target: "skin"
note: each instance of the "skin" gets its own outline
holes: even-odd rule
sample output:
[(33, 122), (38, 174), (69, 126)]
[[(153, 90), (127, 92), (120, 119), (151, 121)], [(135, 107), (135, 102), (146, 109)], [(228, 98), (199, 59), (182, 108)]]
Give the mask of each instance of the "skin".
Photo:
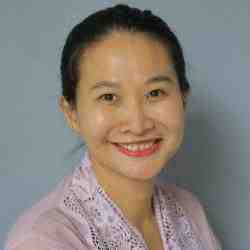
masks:
[[(167, 49), (159, 42), (141, 33), (133, 34), (123, 31), (115, 31), (86, 49), (81, 58), (79, 67), (80, 77), (78, 84), (76, 107), (70, 106), (64, 98), (60, 97), (60, 108), (64, 114), (70, 128), (82, 138), (86, 144), (90, 155), (93, 169), (99, 182), (105, 191), (120, 208), (129, 221), (141, 231), (146, 233), (146, 228), (156, 224), (152, 204), (152, 196), (155, 179), (162, 169), (176, 152), (180, 146), (183, 138), (185, 113), (183, 102), (187, 94), (180, 91), (176, 73), (173, 68), (173, 64)], [(145, 157), (130, 157), (119, 152), (113, 143), (137, 142), (157, 138), (162, 138), (160, 148), (153, 155)], [(157, 76), (166, 77), (160, 81), (150, 79)], [(95, 88), (97, 82), (109, 82)]]

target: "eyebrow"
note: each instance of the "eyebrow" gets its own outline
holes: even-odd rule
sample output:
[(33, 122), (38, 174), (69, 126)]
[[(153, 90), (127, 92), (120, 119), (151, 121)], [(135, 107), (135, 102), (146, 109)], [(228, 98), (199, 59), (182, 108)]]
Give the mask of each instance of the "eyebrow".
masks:
[(167, 75), (156, 75), (158, 76), (154, 76), (150, 78), (146, 81), (146, 84), (148, 84), (160, 82), (164, 82), (173, 83), (174, 81), (172, 78)]
[[(119, 89), (120, 87), (119, 83), (117, 82), (109, 81), (103, 80), (105, 81), (101, 81), (94, 83), (96, 84), (91, 87), (91, 90), (102, 88), (108, 87), (109, 88), (114, 88)], [(147, 80), (146, 80), (145, 84), (151, 84), (160, 82), (173, 83), (174, 83), (174, 80), (170, 77), (166, 75), (157, 75), (152, 77)]]

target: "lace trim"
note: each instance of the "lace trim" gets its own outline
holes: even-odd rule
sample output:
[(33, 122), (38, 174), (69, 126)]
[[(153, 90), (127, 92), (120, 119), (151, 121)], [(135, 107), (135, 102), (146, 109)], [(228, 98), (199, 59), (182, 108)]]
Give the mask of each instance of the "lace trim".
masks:
[[(90, 243), (97, 249), (109, 250), (134, 249), (149, 250), (142, 236), (138, 230), (127, 221), (119, 207), (111, 200), (102, 188), (97, 182), (92, 172), (90, 165), (81, 166), (85, 162), (81, 162), (80, 167), (76, 167), (71, 184), (67, 189), (63, 197), (61, 205), (65, 211), (69, 213), (79, 221), (85, 221), (88, 228)], [(195, 234), (184, 210), (176, 200), (172, 194), (168, 192), (162, 187), (156, 185), (153, 201), (157, 221), (160, 230), (163, 243), (165, 249), (179, 250), (183, 249), (202, 250), (201, 243)]]
[(168, 192), (163, 188), (159, 188), (160, 193), (159, 198), (159, 204), (160, 208), (156, 210), (160, 212), (160, 220), (159, 220), (162, 225), (164, 233), (166, 246), (171, 249), (177, 250), (178, 249), (183, 249), (202, 250), (201, 242), (199, 238), (195, 234), (190, 222), (184, 210), (180, 204), (176, 200), (173, 194)]

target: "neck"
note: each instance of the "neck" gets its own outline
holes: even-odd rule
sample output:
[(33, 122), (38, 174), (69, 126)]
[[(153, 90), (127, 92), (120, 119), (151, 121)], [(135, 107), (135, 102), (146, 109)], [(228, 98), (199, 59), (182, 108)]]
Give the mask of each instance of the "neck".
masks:
[(137, 180), (122, 176), (117, 173), (113, 171), (108, 171), (105, 169), (94, 164), (91, 165), (95, 173), (97, 180), (104, 190), (112, 200), (121, 210), (123, 214), (132, 225), (138, 228), (143, 228), (143, 224), (144, 225), (148, 223), (153, 220), (154, 214), (152, 204), (152, 199), (154, 184), (154, 180)]

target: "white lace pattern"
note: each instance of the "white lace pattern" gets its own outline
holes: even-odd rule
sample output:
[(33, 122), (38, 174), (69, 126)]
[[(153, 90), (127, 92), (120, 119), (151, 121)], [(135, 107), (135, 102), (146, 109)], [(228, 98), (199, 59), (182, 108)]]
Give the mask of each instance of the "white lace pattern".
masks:
[[(141, 234), (125, 217), (120, 209), (109, 197), (98, 183), (92, 168), (87, 152), (79, 165), (74, 171), (71, 183), (64, 194), (60, 205), (63, 210), (78, 221), (83, 223), (81, 227), (88, 231), (88, 235), (84, 234), (93, 249), (112, 250), (149, 250)], [(176, 200), (173, 194), (167, 191), (161, 186), (157, 184), (155, 187), (153, 197), (153, 205), (157, 222), (159, 227), (164, 248), (170, 250), (202, 250), (201, 242), (195, 233), (185, 211)]]

